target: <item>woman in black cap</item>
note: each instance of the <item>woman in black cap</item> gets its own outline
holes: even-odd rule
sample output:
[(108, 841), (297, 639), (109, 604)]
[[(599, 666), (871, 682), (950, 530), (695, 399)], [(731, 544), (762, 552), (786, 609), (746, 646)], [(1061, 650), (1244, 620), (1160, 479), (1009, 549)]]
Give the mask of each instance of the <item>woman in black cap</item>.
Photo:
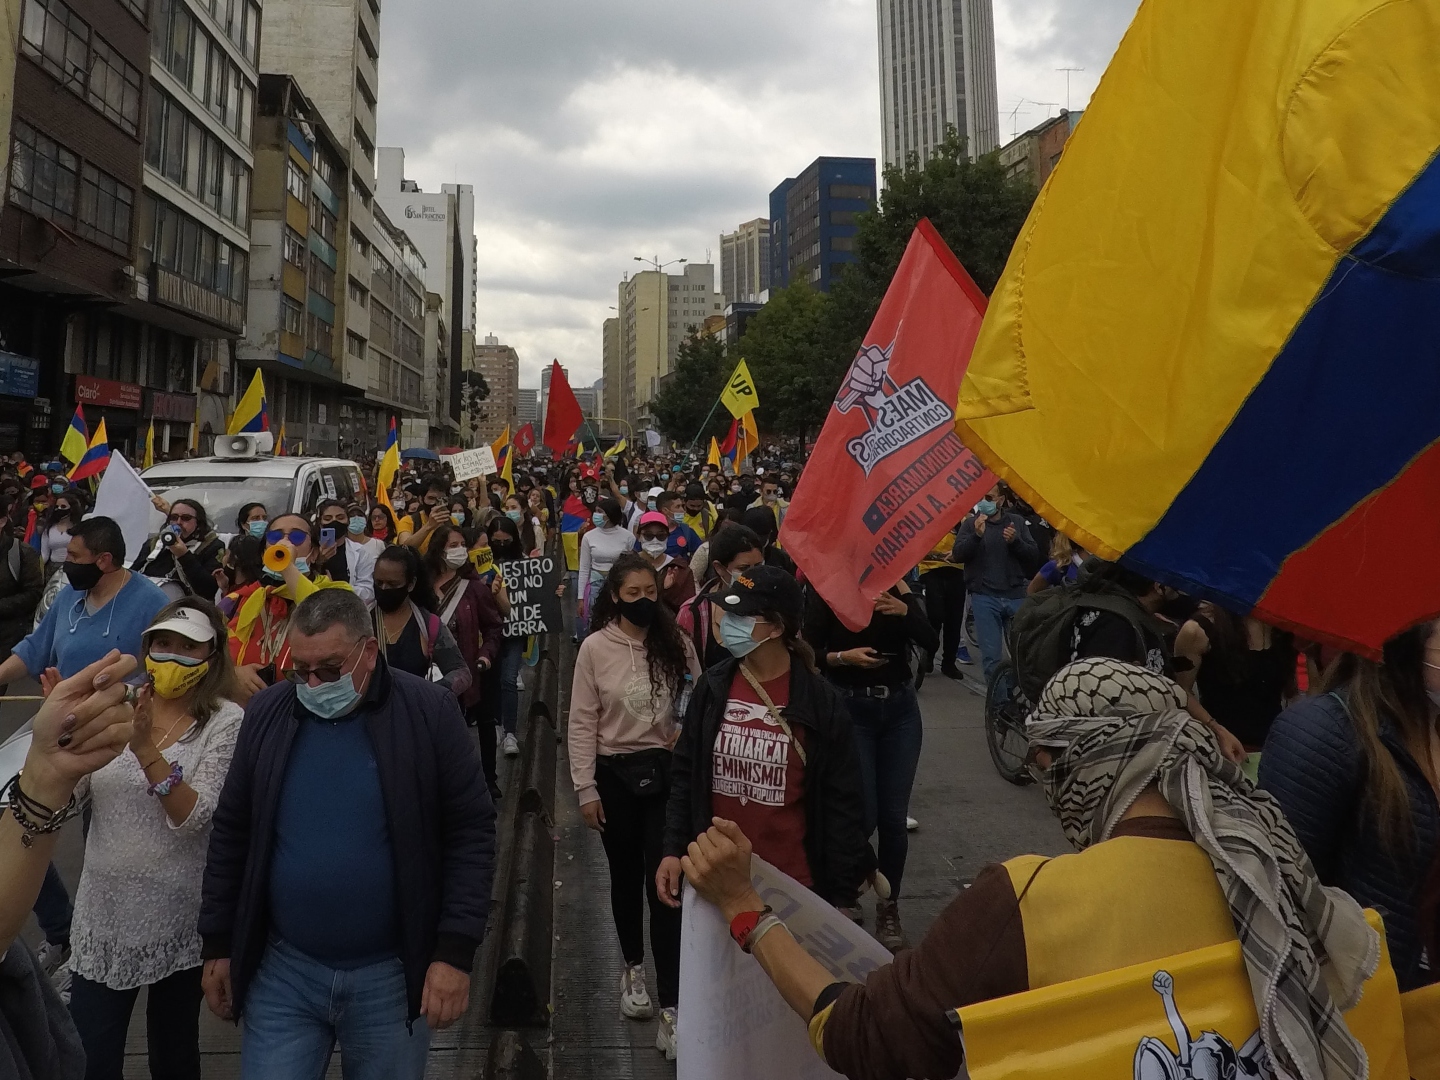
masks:
[(852, 723), (839, 692), (816, 673), (814, 655), (800, 636), (804, 595), (791, 574), (762, 564), (742, 571), (716, 599), (720, 639), (733, 658), (709, 668), (696, 685), (673, 756), (662, 860), (656, 879), (661, 900), (677, 908), (680, 903), (680, 857), (716, 815), (739, 822), (757, 854), (838, 907), (853, 907), (863, 884), (876, 868), (864, 830), (864, 793)]

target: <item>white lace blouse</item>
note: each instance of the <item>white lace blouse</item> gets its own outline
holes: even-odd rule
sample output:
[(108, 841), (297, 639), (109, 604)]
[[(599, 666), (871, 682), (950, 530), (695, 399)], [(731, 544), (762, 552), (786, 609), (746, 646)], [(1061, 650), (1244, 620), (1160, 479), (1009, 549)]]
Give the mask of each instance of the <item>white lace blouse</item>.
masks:
[(166, 976), (201, 964), (201, 942), (197, 928), (203, 875), (214, 809), (230, 765), (244, 710), (226, 701), (199, 733), (167, 748), (161, 753), (169, 763), (180, 762), (184, 781), (195, 791), (198, 799), (187, 820), (179, 826), (170, 821), (158, 797), (147, 794), (149, 783), (134, 755), (128, 750), (88, 779), (93, 813), (76, 901), (71, 935), (73, 972), (118, 991), (153, 984)]

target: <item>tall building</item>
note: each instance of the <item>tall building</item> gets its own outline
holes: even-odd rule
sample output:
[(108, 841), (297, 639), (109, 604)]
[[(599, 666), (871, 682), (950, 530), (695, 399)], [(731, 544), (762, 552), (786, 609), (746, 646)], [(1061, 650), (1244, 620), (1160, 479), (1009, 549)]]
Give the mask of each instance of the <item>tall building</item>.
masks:
[(762, 296), (769, 290), (771, 273), (770, 238), (771, 221), (767, 218), (758, 218), (739, 225), (735, 232), (721, 235), (721, 291), (729, 302), (759, 303)]
[(522, 388), (517, 390), (516, 418), (517, 428), (528, 423), (535, 426), (537, 441), (540, 435), (539, 428), (539, 398), (540, 392), (538, 388)]
[(999, 160), (1009, 179), (1028, 178), (1037, 188), (1045, 182), (1058, 163), (1064, 148), (1082, 114), (1078, 111), (1061, 110), (1058, 116), (1050, 118), (1014, 139), (999, 150)]
[(442, 406), (441, 422), (460, 441), (461, 370), (473, 370), (476, 284), (473, 187), (469, 185), (442, 184), (440, 193), (423, 193), (416, 182), (405, 178), (405, 150), (388, 146), (379, 150), (376, 199), (394, 223), (408, 232), (427, 261), (427, 288), (444, 298), (444, 316), (449, 332), (449, 354), (453, 361), (445, 390), (449, 395)]
[(822, 292), (828, 292), (840, 266), (855, 262), (854, 247), (858, 216), (872, 208), (876, 198), (876, 164), (874, 158), (818, 158), (797, 177), (784, 180), (770, 195), (771, 288), (783, 288), (796, 281), (805, 281)]
[(612, 422), (601, 426), (604, 434), (618, 434), (614, 429), (623, 426), (613, 422), (624, 417), (620, 400), (622, 378), (620, 344), (620, 321), (618, 317), (604, 320), (602, 331), (602, 380), (604, 388), (601, 403), (601, 414)]
[[(724, 312), (724, 297), (715, 291), (714, 264), (688, 264), (680, 275), (644, 270), (619, 284), (619, 335), (613, 371), (619, 382), (615, 398), (620, 410), (614, 414), (638, 430), (652, 425), (649, 403), (658, 391), (659, 380), (673, 370), (680, 343), (688, 336), (701, 330), (707, 318)], [(610, 383), (611, 371), (605, 371), (606, 383)]]
[(965, 140), (971, 158), (988, 153), (1000, 145), (992, 0), (878, 0), (880, 73), (883, 156), (885, 165), (904, 168), (913, 155), (922, 167), (952, 128)]
[(492, 443), (508, 428), (513, 435), (520, 425), (518, 418), (519, 380), (519, 359), (515, 348), (501, 343), (494, 334), (485, 337), (475, 348), (474, 369), (483, 377), (488, 388), (488, 396), (472, 409), (473, 419), (468, 441), (475, 446)]
[(236, 344), (237, 384), (243, 389), (255, 367), (263, 370), (276, 431), (282, 423), (292, 452), (298, 443), (306, 454), (332, 455), (356, 452), (340, 443), (340, 416), (346, 336), (342, 328), (346, 298), (339, 285), (337, 241), (348, 225), (348, 189), (343, 145), (295, 80), (287, 75), (261, 75), (254, 132), (255, 180), (252, 190), (250, 280), (245, 336)]
[(370, 376), (364, 397), (367, 407), (398, 418), (404, 447), (437, 447), (445, 444), (444, 436), (432, 437), (431, 426), (433, 393), (442, 365), (448, 365), (448, 354), (437, 355), (431, 333), (426, 260), (407, 232), (394, 224), (378, 204), (372, 210), (376, 241), (371, 250), (370, 292), (368, 298), (370, 334), (369, 342)]

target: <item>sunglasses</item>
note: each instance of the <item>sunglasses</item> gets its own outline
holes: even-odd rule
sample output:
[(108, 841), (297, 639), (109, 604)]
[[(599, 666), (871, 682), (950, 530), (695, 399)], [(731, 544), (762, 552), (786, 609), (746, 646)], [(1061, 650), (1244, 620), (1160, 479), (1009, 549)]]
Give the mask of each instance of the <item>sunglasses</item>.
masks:
[(188, 514), (172, 513), (169, 517), (169, 522), (176, 523), (193, 522), (197, 521), (197, 516), (193, 514)]
[(301, 529), (293, 529), (287, 533), (280, 530), (268, 530), (265, 537), (267, 543), (272, 546), (286, 540), (293, 546), (297, 547), (310, 540), (310, 533)]
[(349, 674), (342, 669), (355, 654), (356, 650), (363, 647), (366, 639), (361, 639), (346, 657), (337, 664), (328, 664), (313, 668), (302, 665), (294, 665), (280, 670), (280, 675), (288, 681), (299, 684), (307, 683), (312, 676), (323, 683), (332, 683)]

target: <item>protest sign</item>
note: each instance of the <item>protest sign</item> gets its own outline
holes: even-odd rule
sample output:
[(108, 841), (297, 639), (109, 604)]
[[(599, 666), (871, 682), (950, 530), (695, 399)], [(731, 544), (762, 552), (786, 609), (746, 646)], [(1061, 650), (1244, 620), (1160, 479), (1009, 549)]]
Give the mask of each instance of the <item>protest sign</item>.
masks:
[(995, 483), (995, 478), (955, 434), (953, 405), (984, 315), (986, 300), (927, 219), (920, 221), (868, 333), (841, 386), (790, 505), (780, 535), (784, 547), (843, 623), (854, 631), (870, 624), (874, 599), (914, 567)]
[(473, 478), (491, 475), (497, 472), (496, 464), (493, 452), (489, 446), (478, 448), (453, 454), (442, 455), (442, 460), (451, 466), (456, 481), (461, 482)]
[(547, 557), (503, 561), (498, 565), (505, 582), (511, 606), (511, 613), (504, 627), (504, 637), (521, 637), (544, 634), (562, 627), (561, 604), (556, 592), (560, 579), (555, 559)]
[[(810, 1045), (806, 1023), (790, 1009), (756, 960), (736, 947), (720, 910), (700, 898), (687, 882), (684, 895), (681, 945), (678, 1080), (733, 1080), (737, 1078), (800, 1080), (832, 1080), (836, 1077)], [(841, 981), (860, 982), (871, 972), (891, 962), (891, 955), (855, 923), (790, 877), (755, 856), (751, 862), (755, 888), (806, 951)]]

